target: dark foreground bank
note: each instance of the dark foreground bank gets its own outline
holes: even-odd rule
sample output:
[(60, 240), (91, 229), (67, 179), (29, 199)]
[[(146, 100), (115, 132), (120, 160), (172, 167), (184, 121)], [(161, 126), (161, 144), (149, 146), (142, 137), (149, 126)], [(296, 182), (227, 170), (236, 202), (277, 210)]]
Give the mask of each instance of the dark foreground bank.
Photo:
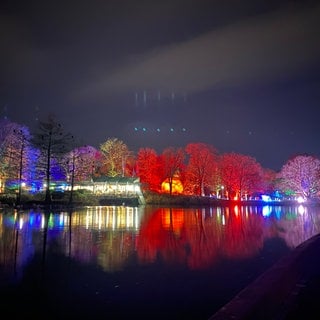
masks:
[(320, 315), (319, 307), (320, 287), (320, 235), (316, 235), (296, 248), (292, 253), (282, 259), (237, 295), (228, 303), (212, 316), (208, 320), (221, 320), (268, 319), (272, 320), (315, 319), (319, 319)]

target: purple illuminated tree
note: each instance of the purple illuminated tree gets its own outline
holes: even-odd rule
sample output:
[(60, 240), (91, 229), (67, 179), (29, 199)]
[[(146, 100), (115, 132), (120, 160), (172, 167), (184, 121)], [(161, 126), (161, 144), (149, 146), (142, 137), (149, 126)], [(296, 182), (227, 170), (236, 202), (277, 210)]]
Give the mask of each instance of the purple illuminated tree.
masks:
[(31, 172), (31, 159), (30, 155), (32, 151), (30, 144), (31, 135), (28, 128), (14, 122), (5, 119), (0, 122), (0, 189), (3, 189), (6, 180), (11, 180), (14, 185), (17, 186), (17, 204), (19, 205), (21, 201), (22, 183), (27, 181)]
[(96, 159), (99, 158), (100, 154), (98, 150), (91, 146), (81, 146), (83, 147), (78, 147), (70, 151), (64, 155), (64, 165), (66, 172), (67, 180), (70, 184), (70, 193), (69, 204), (72, 204), (73, 200), (73, 194), (74, 186), (75, 182), (86, 181), (91, 180), (93, 176), (93, 172), (95, 164)]

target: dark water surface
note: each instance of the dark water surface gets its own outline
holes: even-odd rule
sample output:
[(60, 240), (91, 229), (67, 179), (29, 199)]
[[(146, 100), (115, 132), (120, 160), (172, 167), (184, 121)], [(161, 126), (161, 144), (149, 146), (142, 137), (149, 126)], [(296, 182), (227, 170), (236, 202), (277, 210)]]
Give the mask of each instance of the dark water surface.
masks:
[(116, 206), (112, 207), (90, 207), (67, 212), (32, 210), (23, 211), (5, 210), (0, 211), (0, 304), (2, 313), (7, 312), (11, 316), (27, 316), (62, 319), (84, 318), (97, 319), (124, 319), (128, 317), (135, 319), (207, 319), (258, 276), (301, 243), (319, 232), (320, 224), (320, 207), (291, 206), (242, 206), (182, 209), (183, 208), (135, 207)]

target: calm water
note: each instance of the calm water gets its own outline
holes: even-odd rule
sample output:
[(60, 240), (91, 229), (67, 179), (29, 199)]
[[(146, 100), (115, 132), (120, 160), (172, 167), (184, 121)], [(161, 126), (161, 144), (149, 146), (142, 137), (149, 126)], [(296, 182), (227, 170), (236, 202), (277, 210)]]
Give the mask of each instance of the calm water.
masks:
[(191, 209), (147, 207), (90, 207), (69, 212), (27, 210), (29, 211), (0, 211), (0, 308), (12, 316), (41, 316), (47, 318), (60, 318), (123, 319), (129, 316), (135, 319), (184, 319), (188, 318), (207, 319), (242, 289), (273, 264), (301, 243), (319, 232), (320, 224), (320, 208), (299, 206), (287, 207), (266, 207), (253, 206), (219, 207)]

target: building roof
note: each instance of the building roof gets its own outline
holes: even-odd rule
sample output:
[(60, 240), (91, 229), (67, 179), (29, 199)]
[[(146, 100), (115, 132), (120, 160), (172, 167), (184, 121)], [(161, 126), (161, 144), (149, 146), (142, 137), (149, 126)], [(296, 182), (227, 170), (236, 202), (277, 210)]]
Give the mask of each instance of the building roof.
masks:
[(125, 177), (119, 176), (113, 177), (105, 176), (101, 176), (99, 177), (93, 177), (93, 182), (97, 183), (101, 182), (100, 183), (121, 184), (128, 184), (128, 183), (132, 184), (136, 184), (140, 183), (139, 177)]

